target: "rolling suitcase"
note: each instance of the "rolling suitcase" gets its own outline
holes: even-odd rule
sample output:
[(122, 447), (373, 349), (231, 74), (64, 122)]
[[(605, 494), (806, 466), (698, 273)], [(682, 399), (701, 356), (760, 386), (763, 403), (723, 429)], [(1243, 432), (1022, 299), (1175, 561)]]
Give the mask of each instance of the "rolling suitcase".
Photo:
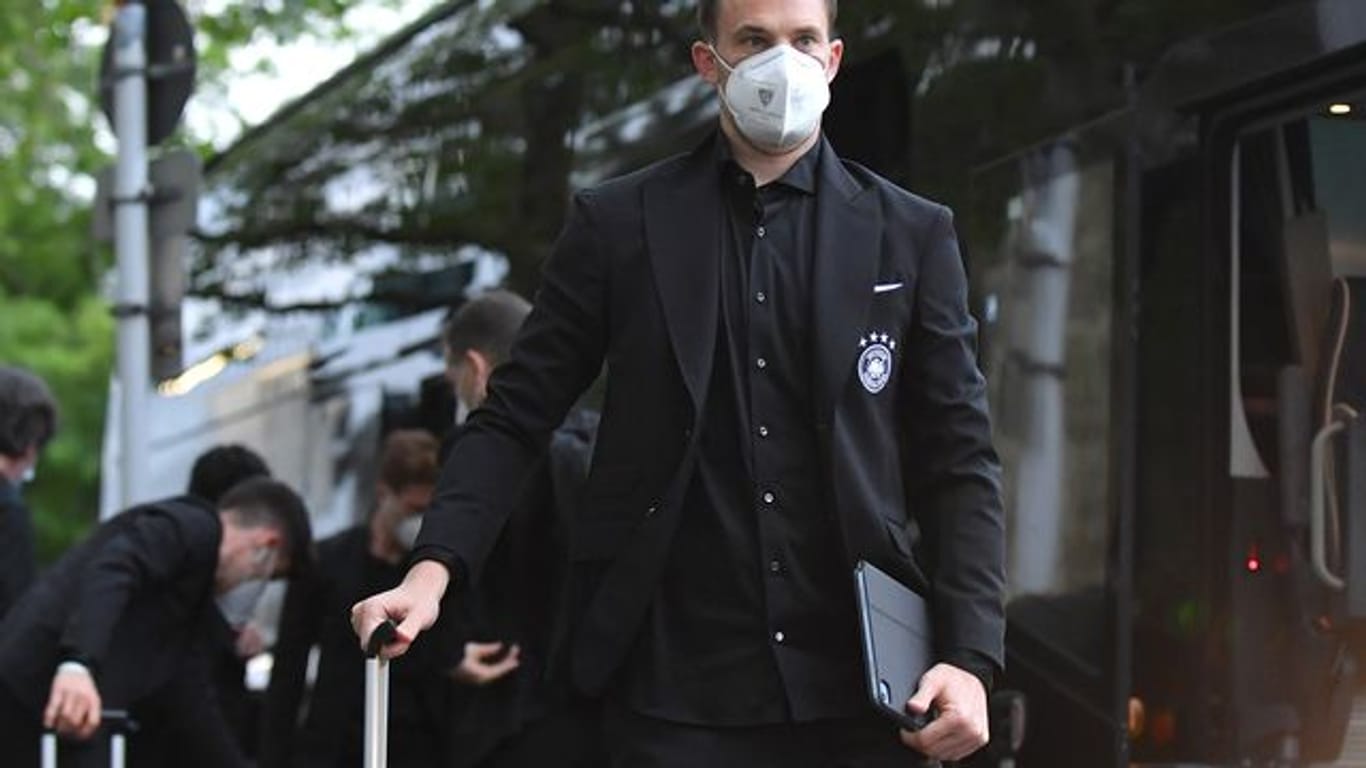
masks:
[[(101, 723), (100, 730), (109, 733), (110, 755), (109, 768), (126, 768), (126, 740), (128, 735), (136, 730), (136, 725), (127, 712), (120, 710), (106, 710), (101, 713)], [(41, 768), (58, 768), (58, 742), (57, 735), (50, 731), (45, 731), (42, 736), (41, 747)]]
[(388, 687), (389, 660), (380, 657), (380, 650), (386, 644), (394, 640), (397, 634), (396, 626), (387, 620), (375, 630), (367, 643), (366, 652), (364, 723), (364, 768), (383, 768), (387, 765)]

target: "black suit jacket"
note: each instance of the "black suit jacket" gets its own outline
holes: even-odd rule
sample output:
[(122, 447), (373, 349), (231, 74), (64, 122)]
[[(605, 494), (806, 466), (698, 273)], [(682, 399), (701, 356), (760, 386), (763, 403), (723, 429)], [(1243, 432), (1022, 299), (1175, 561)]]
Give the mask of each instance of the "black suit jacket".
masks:
[(36, 572), (33, 529), (29, 514), (19, 494), (19, 489), (10, 483), (6, 478), (0, 477), (0, 617), (4, 616), (8, 609), (15, 604), (34, 579)]
[(143, 720), (154, 738), (170, 739), (182, 749), (177, 756), (204, 766), (236, 766), (244, 764), (212, 696), (206, 655), (211, 644), (214, 581), (222, 526), (216, 512), (197, 498), (185, 497), (152, 503), (126, 511), (101, 525), (89, 539), (70, 550), (39, 579), (5, 618), (0, 638), (0, 683), (39, 720), (59, 661), (70, 658), (81, 659), (92, 667), (104, 709), (128, 709)]
[[(441, 485), (421, 541), (447, 547), (468, 572), (478, 574), (511, 507), (518, 480), (581, 391), (607, 366), (607, 387), (600, 430), (573, 550), (578, 561), (603, 563), (601, 581), (579, 628), (574, 657), (574, 677), (589, 692), (602, 689), (624, 657), (654, 592), (690, 477), (717, 334), (720, 238), (724, 235), (719, 171), (710, 145), (576, 195), (569, 220), (546, 267), (538, 297), (507, 362), (493, 374), (485, 407), (475, 412), (448, 460), (462, 469)], [(848, 563), (866, 558), (930, 597), (940, 653), (974, 650), (1001, 665), (1003, 654), (1003, 529), (998, 462), (991, 441), (984, 382), (975, 362), (976, 325), (967, 308), (966, 279), (949, 210), (907, 192), (854, 163), (842, 162), (828, 145), (822, 154), (818, 192), (813, 296), (815, 425)], [(890, 379), (874, 394), (856, 369), (870, 333), (891, 350)]]

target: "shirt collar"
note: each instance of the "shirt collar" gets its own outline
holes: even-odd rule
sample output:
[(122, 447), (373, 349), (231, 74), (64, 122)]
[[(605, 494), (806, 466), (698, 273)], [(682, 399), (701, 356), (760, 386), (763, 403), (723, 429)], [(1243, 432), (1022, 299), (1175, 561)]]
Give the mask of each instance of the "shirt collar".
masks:
[[(785, 174), (767, 186), (781, 185), (809, 195), (815, 195), (817, 172), (819, 168), (821, 152), (825, 143), (823, 135)], [(715, 144), (716, 162), (726, 180), (730, 181), (736, 178), (743, 180), (748, 176), (752, 184), (752, 176), (736, 162), (728, 141), (718, 128)]]

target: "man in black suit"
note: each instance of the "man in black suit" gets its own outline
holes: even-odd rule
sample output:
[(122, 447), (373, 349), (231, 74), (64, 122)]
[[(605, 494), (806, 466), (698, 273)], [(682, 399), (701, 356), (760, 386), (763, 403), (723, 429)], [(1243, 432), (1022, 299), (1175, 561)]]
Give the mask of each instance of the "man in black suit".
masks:
[[(603, 763), (596, 705), (576, 696), (557, 657), (571, 597), (567, 588), (568, 538), (577, 514), (598, 421), (597, 412), (580, 406), (553, 432), (546, 454), (521, 488), (517, 504), (487, 561), (483, 577), (456, 609), (463, 614), (464, 653), (454, 677), (467, 688), (457, 698), (457, 716), (453, 736), (453, 765), (486, 768), (513, 768), (555, 765), (564, 768), (589, 768)], [(501, 290), (482, 294), (463, 305), (446, 324), (443, 345), (451, 387), (463, 413), (473, 412), (486, 400), (490, 375), (506, 358), (532, 306), (518, 294)], [(465, 471), (460, 465), (447, 464), (447, 473)]]
[(4, 615), (34, 579), (37, 572), (32, 521), (20, 495), (20, 488), (34, 473), (40, 451), (56, 432), (58, 411), (54, 398), (43, 380), (26, 370), (11, 366), (0, 366), (0, 618)]
[[(347, 608), (362, 596), (397, 585), (437, 477), (437, 440), (423, 430), (398, 430), (387, 435), (379, 457), (376, 505), (368, 520), (318, 542), (318, 565), (310, 579), (290, 585), (282, 610), (271, 677), (262, 715), (258, 753), (263, 768), (349, 768), (363, 764), (364, 665), (347, 622)], [(445, 765), (449, 688), (446, 671), (455, 664), (449, 653), (426, 636), (418, 649), (392, 666), (389, 720), (389, 765), (395, 768), (422, 768)], [(310, 651), (318, 646), (317, 674), (305, 715), (301, 720)]]
[[(835, 0), (701, 0), (702, 39), (691, 48), (695, 68), (723, 97), (719, 130), (697, 150), (576, 195), (566, 228), (546, 266), (535, 308), (454, 450), (434, 504), (403, 585), (355, 606), (352, 623), (363, 638), (385, 617), (401, 620), (393, 654), (435, 619), (442, 594), (478, 579), (519, 481), (575, 399), (607, 364), (607, 394), (574, 554), (581, 575), (597, 585), (577, 627), (571, 665), (578, 686), (609, 697), (608, 739), (615, 764), (623, 766), (908, 766), (930, 759), (960, 759), (987, 741), (987, 689), (1003, 658), (1003, 530), (999, 480), (963, 267), (950, 213), (837, 156), (818, 128), (844, 48), (831, 37)], [(857, 559), (868, 560), (928, 597), (939, 662), (922, 677), (908, 710), (936, 712), (934, 723), (916, 733), (900, 733), (874, 716), (863, 687), (851, 572)]]
[[(311, 562), (311, 534), (304, 504), (290, 488), (269, 479), (252, 479), (227, 493), (216, 510), (197, 498), (186, 496), (137, 506), (105, 522), (86, 540), (62, 556), (11, 611), (0, 634), (0, 750), (17, 765), (37, 765), (39, 734), (44, 725), (78, 742), (89, 740), (99, 727), (102, 708), (128, 710), (139, 721), (138, 752), (168, 757), (167, 765), (246, 766), (216, 707), (208, 680), (210, 624), (217, 597), (242, 584), (301, 573)], [(102, 753), (72, 745), (84, 760), (102, 760)]]
[[(247, 590), (239, 590), (220, 604), (216, 634), (218, 638), (217, 648), (211, 654), (210, 673), (221, 711), (244, 754), (250, 757), (255, 755), (259, 701), (246, 689), (246, 662), (264, 650), (263, 636), (248, 612), (254, 605), (235, 605), (236, 601), (257, 598)], [(199, 455), (192, 466), (187, 489), (188, 494), (199, 498), (216, 507), (226, 493), (241, 482), (256, 477), (270, 477), (271, 473), (264, 459), (254, 451), (241, 444), (216, 445)]]

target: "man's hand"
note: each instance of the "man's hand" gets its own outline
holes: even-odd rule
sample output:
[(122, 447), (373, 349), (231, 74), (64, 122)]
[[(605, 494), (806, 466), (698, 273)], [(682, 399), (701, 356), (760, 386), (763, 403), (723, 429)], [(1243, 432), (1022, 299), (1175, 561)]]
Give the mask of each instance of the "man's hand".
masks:
[(371, 597), (354, 605), (351, 610), (351, 622), (363, 651), (373, 631), (387, 619), (397, 623), (397, 640), (381, 648), (381, 656), (390, 659), (400, 656), (406, 652), (420, 632), (432, 626), (438, 617), (440, 601), (449, 583), (449, 574), (444, 566), (434, 561), (424, 560), (410, 568), (404, 580), (398, 587)]
[(69, 666), (63, 665), (54, 677), (51, 688), (49, 700), (44, 712), (44, 726), (64, 736), (73, 737), (83, 740), (90, 738), (99, 727), (101, 716), (101, 699), (89, 670), (77, 665)]
[(913, 714), (924, 714), (932, 708), (936, 711), (935, 719), (923, 729), (915, 732), (901, 731), (901, 739), (903, 743), (933, 759), (952, 761), (967, 757), (987, 744), (989, 733), (986, 694), (981, 681), (972, 674), (948, 664), (940, 663), (931, 668), (919, 681), (917, 692), (907, 703), (906, 709)]
[(266, 648), (265, 640), (259, 628), (254, 622), (249, 622), (238, 631), (234, 644), (235, 652), (240, 659), (250, 659), (264, 652)]
[(488, 643), (469, 642), (465, 644), (463, 659), (451, 674), (458, 681), (468, 685), (485, 686), (509, 674), (519, 666), (519, 646), (513, 644), (501, 659), (493, 660), (504, 652), (505, 644), (500, 642)]

